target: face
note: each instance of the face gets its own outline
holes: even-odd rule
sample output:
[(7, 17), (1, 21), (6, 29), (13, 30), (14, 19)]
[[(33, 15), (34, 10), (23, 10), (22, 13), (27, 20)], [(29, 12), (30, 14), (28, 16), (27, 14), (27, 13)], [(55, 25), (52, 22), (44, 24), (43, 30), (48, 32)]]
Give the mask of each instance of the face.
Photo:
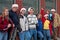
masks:
[(46, 16), (45, 19), (48, 19), (48, 16)]
[(47, 14), (49, 14), (49, 11), (46, 11)]
[(23, 9), (21, 13), (24, 15), (26, 11), (24, 10)]
[(13, 7), (12, 9), (15, 13), (18, 9), (17, 7)]
[(52, 15), (53, 14), (56, 12), (52, 11)]
[(29, 14), (31, 14), (35, 13), (34, 12), (33, 8), (32, 10), (31, 8), (29, 12), (31, 13)]
[(38, 14), (38, 20), (40, 18), (41, 20), (42, 16), (41, 14), (40, 14)]
[(6, 8), (4, 12), (6, 17), (7, 15), (8, 17), (9, 13), (8, 8), (7, 10)]

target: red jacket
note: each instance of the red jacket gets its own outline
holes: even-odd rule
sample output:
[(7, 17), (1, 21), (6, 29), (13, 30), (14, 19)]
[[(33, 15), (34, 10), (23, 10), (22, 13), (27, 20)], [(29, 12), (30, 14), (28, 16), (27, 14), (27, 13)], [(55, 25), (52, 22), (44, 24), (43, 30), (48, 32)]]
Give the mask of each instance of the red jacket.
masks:
[(44, 25), (45, 20), (44, 16), (45, 14), (44, 10), (41, 9), (40, 14), (41, 12), (42, 18), (42, 22)]
[(4, 19), (3, 21), (3, 17), (0, 17), (0, 31), (9, 31), (7, 30), (9, 29), (5, 30), (2, 29), (6, 29), (8, 25), (9, 24), (13, 24), (13, 23), (8, 21), (8, 19)]
[[(43, 12), (45, 11), (41, 9), (42, 21), (43, 25), (45, 21), (44, 15), (47, 13)], [(49, 26), (50, 30), (50, 34), (52, 35), (52, 24), (51, 22)]]

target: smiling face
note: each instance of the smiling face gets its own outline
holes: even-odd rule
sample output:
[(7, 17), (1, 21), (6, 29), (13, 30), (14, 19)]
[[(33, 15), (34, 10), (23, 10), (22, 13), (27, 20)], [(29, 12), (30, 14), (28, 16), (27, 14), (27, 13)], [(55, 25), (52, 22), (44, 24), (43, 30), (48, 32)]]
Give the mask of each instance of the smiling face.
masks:
[(2, 13), (3, 17), (8, 16), (9, 16), (9, 12), (8, 8), (4, 8), (4, 9)]
[(45, 19), (48, 19), (48, 16), (46, 16)]
[(49, 11), (47, 9), (46, 13), (49, 14)]
[(54, 10), (53, 12), (52, 10), (52, 14), (55, 14)]
[(26, 12), (25, 10), (22, 10), (21, 13), (22, 14), (24, 15)]
[(42, 17), (41, 13), (40, 15), (39, 13), (37, 16), (38, 19), (41, 19)]
[(34, 12), (34, 9), (31, 8), (29, 12), (31, 14), (35, 13)]
[(8, 9), (5, 9), (5, 16), (8, 16), (9, 14), (9, 13)]
[(13, 7), (12, 10), (13, 11), (15, 12), (19, 9), (17, 7)]

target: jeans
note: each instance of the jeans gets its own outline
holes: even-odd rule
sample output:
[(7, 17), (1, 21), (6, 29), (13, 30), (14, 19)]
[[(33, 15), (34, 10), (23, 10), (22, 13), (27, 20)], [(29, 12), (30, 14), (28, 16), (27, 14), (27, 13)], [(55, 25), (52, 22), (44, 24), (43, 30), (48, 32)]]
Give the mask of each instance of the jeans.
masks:
[(39, 38), (41, 39), (39, 40), (43, 40), (44, 36), (42, 32), (40, 31), (37, 32)]
[(44, 30), (43, 32), (44, 36), (44, 40), (51, 40), (50, 30)]
[(8, 40), (8, 33), (6, 32), (0, 32), (0, 40)]
[(30, 40), (31, 37), (29, 31), (23, 31), (25, 32), (21, 32), (17, 33), (19, 34), (19, 39), (22, 40)]
[[(33, 37), (34, 40), (37, 40), (37, 30), (35, 29), (30, 29), (29, 32), (30, 30), (31, 38)], [(30, 38), (30, 40), (31, 40), (31, 39)]]

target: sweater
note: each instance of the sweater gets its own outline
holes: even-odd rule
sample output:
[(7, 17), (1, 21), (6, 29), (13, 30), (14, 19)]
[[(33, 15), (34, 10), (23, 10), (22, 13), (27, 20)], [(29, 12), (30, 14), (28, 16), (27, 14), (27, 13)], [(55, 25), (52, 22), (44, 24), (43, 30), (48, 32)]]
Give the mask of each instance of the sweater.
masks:
[(30, 29), (35, 29), (36, 27), (36, 25), (38, 22), (36, 15), (29, 15), (27, 16), (28, 20), (28, 24)]

